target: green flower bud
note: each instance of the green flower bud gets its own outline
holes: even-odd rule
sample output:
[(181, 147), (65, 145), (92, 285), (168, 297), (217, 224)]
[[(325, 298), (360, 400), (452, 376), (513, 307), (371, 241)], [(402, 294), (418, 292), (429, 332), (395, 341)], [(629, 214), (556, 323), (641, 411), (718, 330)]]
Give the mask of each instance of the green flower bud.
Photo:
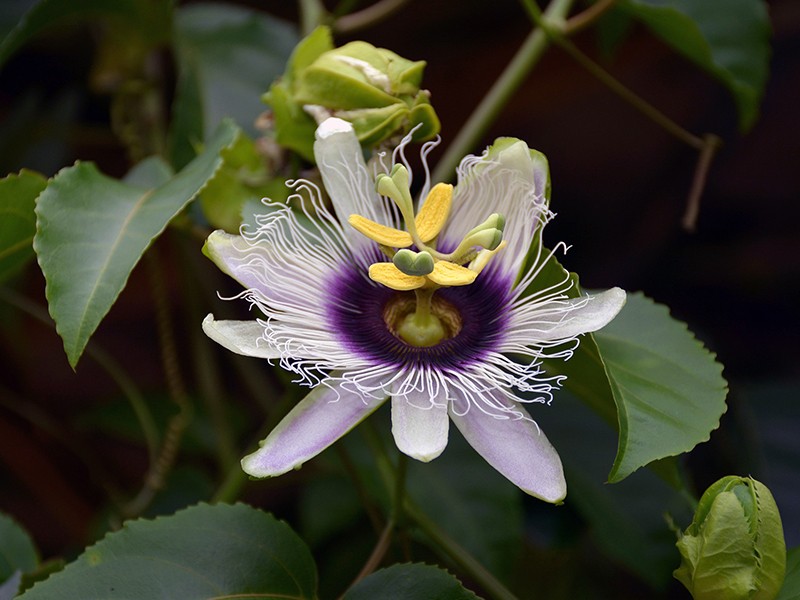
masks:
[(392, 137), (403, 135), (418, 126), (414, 134), (416, 140), (430, 139), (439, 132), (440, 123), (429, 101), (429, 92), (420, 89), (425, 62), (408, 60), (388, 50), (375, 47), (365, 42), (355, 41), (334, 49), (329, 28), (320, 27), (299, 43), (291, 57), (286, 72), (270, 89), (263, 99), (273, 108), (276, 142), (296, 151), (309, 160), (313, 160), (313, 132), (317, 124), (308, 113), (313, 112), (320, 119), (326, 116), (335, 116), (351, 122), (361, 143), (368, 146), (374, 146)]
[(681, 565), (673, 575), (685, 585), (695, 600), (717, 599), (736, 600), (772, 600), (779, 594), (786, 570), (786, 551), (780, 515), (772, 495), (766, 486), (749, 477), (728, 476), (721, 479), (708, 488), (701, 498), (692, 523), (678, 541), (677, 546), (683, 559)]

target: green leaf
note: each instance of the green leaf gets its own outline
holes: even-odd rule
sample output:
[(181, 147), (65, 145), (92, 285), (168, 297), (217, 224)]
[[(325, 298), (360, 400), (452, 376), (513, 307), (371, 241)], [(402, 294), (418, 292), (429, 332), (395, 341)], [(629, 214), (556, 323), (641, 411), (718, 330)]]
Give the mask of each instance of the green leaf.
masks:
[(24, 530), (10, 517), (0, 512), (0, 583), (4, 582), (17, 572), (29, 572), (35, 570), (39, 562), (38, 553), (28, 533)]
[(800, 600), (800, 547), (796, 547), (787, 552), (787, 559), (786, 574), (783, 585), (776, 599), (777, 600)]
[(158, 187), (166, 183), (174, 176), (174, 172), (170, 166), (163, 158), (154, 155), (147, 158), (136, 164), (125, 176), (122, 180), (129, 185), (149, 189)]
[(355, 585), (343, 596), (343, 600), (373, 600), (381, 598), (396, 598), (406, 600), (475, 600), (479, 598), (473, 593), (465, 589), (457, 579), (447, 572), (436, 567), (420, 564), (401, 564), (377, 571)]
[(0, 42), (0, 67), (4, 64), (13, 53), (32, 38), (45, 31), (54, 29), (79, 20), (100, 16), (115, 17), (124, 22), (138, 21), (143, 32), (153, 39), (163, 39), (163, 10), (169, 10), (169, 2), (152, 2), (148, 0), (82, 0), (78, 2), (66, 2), (62, 0), (41, 0), (31, 4), (30, 8), (21, 17), (14, 28), (9, 31)]
[(720, 80), (732, 93), (738, 108), (740, 129), (747, 131), (756, 120), (768, 76), (770, 50), (769, 46), (770, 28), (766, 3), (761, 0), (625, 0), (622, 6), (678, 51)]
[(708, 440), (712, 430), (718, 427), (720, 417), (726, 410), (727, 383), (722, 376), (722, 365), (693, 336), (684, 323), (672, 319), (666, 307), (638, 294), (629, 294), (626, 306), (612, 322), (594, 335), (608, 375), (617, 408), (619, 427), (619, 444), (616, 458), (609, 476), (610, 483), (620, 481), (637, 469), (655, 460), (689, 451), (697, 444)]
[(236, 597), (264, 600), (316, 599), (317, 569), (305, 544), (286, 524), (267, 514), (245, 505), (200, 505), (150, 521), (141, 519), (126, 523), (122, 530), (107, 535), (103, 540), (87, 549), (77, 560), (21, 596), (25, 600), (104, 600), (110, 597), (133, 600), (149, 598), (213, 599)]
[(11, 174), (0, 181), (0, 282), (11, 276), (24, 266), (34, 255), (32, 244), (36, 228), (36, 220), (34, 211), (36, 198), (48, 184), (46, 178), (32, 171), (24, 170), (17, 174)]
[(173, 110), (176, 117), (172, 132), (173, 162), (179, 166), (186, 163), (193, 154), (193, 146), (208, 138), (223, 117), (231, 117), (252, 136), (256, 134), (254, 122), (265, 107), (259, 98), (273, 80), (281, 74), (298, 37), (290, 24), (248, 8), (219, 3), (203, 3), (181, 6), (176, 10), (174, 35), (178, 74), (177, 96)]
[(46, 292), (50, 313), (64, 342), (65, 351), (71, 366), (75, 367), (89, 339), (124, 287), (132, 270), (146, 249), (168, 224), (198, 193), (221, 165), (220, 151), (233, 141), (238, 130), (231, 122), (224, 122), (201, 155), (168, 182), (154, 189), (134, 186), (103, 176), (92, 163), (79, 163), (60, 172), (40, 195), (36, 206), (37, 230), (34, 240), (34, 248), (46, 280)]

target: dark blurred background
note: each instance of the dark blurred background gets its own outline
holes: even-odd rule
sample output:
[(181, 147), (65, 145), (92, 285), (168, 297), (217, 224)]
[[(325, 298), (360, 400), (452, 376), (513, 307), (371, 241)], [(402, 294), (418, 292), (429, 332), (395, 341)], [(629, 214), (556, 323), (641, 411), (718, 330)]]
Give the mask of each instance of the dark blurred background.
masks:
[[(739, 132), (734, 102), (727, 90), (641, 27), (634, 27), (612, 54), (603, 53), (592, 30), (580, 33), (574, 41), (622, 82), (694, 134), (715, 133), (724, 143), (710, 168), (695, 232), (687, 232), (680, 226), (698, 154), (627, 105), (556, 47), (549, 50), (475, 151), (503, 134), (521, 138), (549, 157), (553, 186), (552, 209), (559, 215), (545, 231), (546, 244), (563, 240), (573, 246), (561, 262), (580, 275), (583, 287), (639, 290), (670, 308), (720, 358), (730, 385), (729, 407), (719, 430), (688, 459), (699, 490), (726, 473), (757, 476), (771, 487), (782, 510), (788, 545), (800, 545), (800, 284), (800, 117), (800, 3), (795, 0), (769, 1), (773, 29), (771, 73), (758, 121), (750, 132)], [(73, 373), (54, 330), (0, 301), (0, 510), (15, 515), (32, 533), (46, 555), (75, 552), (85, 544), (105, 495), (103, 469), (119, 481), (141, 478), (145, 458), (138, 444), (86, 434), (74, 417), (119, 393), (97, 362), (85, 357)], [(0, 164), (4, 174), (28, 166), (49, 176), (78, 159), (96, 161), (103, 172), (120, 177), (127, 168), (125, 153), (108, 131), (109, 98), (88, 88), (94, 49), (87, 27), (80, 25), (44, 34), (18, 52), (0, 72)], [(389, 20), (354, 36), (412, 59), (426, 59), (425, 83), (442, 122), (443, 141), (451, 140), (531, 29), (519, 4), (511, 0), (415, 0)], [(97, 343), (122, 362), (143, 389), (157, 389), (164, 386), (146, 268), (140, 265), (96, 336)], [(41, 308), (45, 307), (43, 277), (33, 264), (13, 284), (14, 290)], [(217, 290), (233, 290), (211, 267), (196, 302), (204, 315)], [(298, 18), (292, 3), (274, 2), (248, 4), (294, 22)], [(156, 249), (171, 262), (170, 282), (180, 278), (180, 253), (166, 240)]]

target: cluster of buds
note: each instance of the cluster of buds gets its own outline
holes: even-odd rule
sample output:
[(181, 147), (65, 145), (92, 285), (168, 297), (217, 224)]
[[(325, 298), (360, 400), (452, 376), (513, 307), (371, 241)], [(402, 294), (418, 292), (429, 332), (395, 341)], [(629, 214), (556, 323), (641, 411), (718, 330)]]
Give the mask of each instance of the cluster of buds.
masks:
[(357, 40), (335, 49), (329, 28), (319, 27), (299, 43), (289, 61), (286, 73), (272, 85), (263, 100), (272, 108), (275, 141), (313, 162), (314, 131), (320, 121), (332, 116), (351, 122), (361, 145), (375, 146), (387, 140), (401, 137), (412, 130), (415, 141), (423, 141), (434, 137), (440, 129), (439, 120), (429, 100), (429, 91), (420, 89), (425, 62), (407, 60), (388, 50), (375, 47), (368, 43)]

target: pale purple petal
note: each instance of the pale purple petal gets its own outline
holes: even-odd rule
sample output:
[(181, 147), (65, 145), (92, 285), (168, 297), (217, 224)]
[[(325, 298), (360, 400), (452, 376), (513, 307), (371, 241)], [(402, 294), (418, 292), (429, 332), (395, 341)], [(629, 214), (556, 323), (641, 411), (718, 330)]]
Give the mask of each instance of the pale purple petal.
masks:
[(271, 477), (280, 475), (298, 467), (324, 450), (347, 433), (382, 404), (386, 398), (369, 398), (337, 386), (319, 385), (296, 405), (260, 445), (260, 449), (242, 459), (242, 469), (253, 477)]
[[(473, 406), (461, 417), (451, 410), (450, 417), (472, 447), (494, 468), (526, 493), (551, 503), (559, 503), (566, 497), (566, 483), (560, 458), (555, 450), (534, 422), (526, 418), (514, 418), (504, 419), (486, 414)], [(521, 406), (515, 409), (527, 414)]]
[(405, 454), (423, 462), (428, 462), (439, 456), (447, 445), (449, 424), (447, 406), (445, 398), (441, 398), (442, 402), (434, 404), (427, 391), (423, 393), (417, 392), (392, 397), (392, 432), (398, 449)]
[(279, 358), (281, 352), (270, 346), (262, 337), (265, 328), (255, 320), (249, 321), (224, 320), (216, 321), (211, 313), (202, 322), (203, 331), (212, 339), (227, 349), (241, 355), (267, 359), (274, 359)]

